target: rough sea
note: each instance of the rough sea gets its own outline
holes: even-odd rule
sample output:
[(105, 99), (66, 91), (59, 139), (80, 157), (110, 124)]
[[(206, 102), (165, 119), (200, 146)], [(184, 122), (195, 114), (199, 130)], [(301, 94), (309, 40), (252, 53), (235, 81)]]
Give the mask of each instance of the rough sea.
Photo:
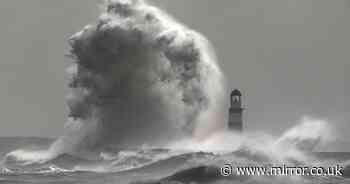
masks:
[[(328, 122), (312, 118), (304, 118), (293, 127), (276, 136), (261, 132), (237, 132), (227, 131), (226, 124), (227, 111), (225, 107), (225, 78), (216, 59), (214, 50), (207, 39), (199, 33), (182, 24), (160, 9), (141, 0), (106, 0), (101, 7), (101, 14), (96, 21), (87, 25), (68, 40), (71, 47), (69, 56), (72, 61), (67, 69), (70, 92), (66, 97), (69, 111), (63, 135), (55, 139), (20, 137), (0, 138), (0, 184), (7, 184), (350, 184), (350, 153), (330, 152), (320, 152), (332, 143), (336, 134)], [(222, 176), (221, 169), (226, 163), (235, 166), (261, 166), (270, 164), (294, 166), (323, 167), (339, 165), (343, 168), (341, 176), (265, 176), (239, 175)]]
[[(40, 160), (46, 153), (42, 150), (47, 150), (54, 140), (43, 138), (5, 137), (0, 139), (0, 153), (2, 158), (0, 170), (0, 183), (9, 184), (25, 184), (29, 183), (38, 184), (47, 184), (51, 183), (60, 184), (137, 184), (193, 184), (197, 183), (220, 184), (238, 184), (242, 183), (257, 184), (301, 184), (305, 183), (309, 184), (346, 184), (350, 183), (350, 166), (345, 165), (350, 161), (350, 153), (331, 152), (319, 153), (310, 153), (303, 155), (310, 160), (303, 160), (309, 164), (325, 165), (340, 164), (345, 168), (343, 177), (335, 176), (323, 177), (315, 176), (311, 177), (301, 176), (235, 176), (227, 177), (221, 176), (219, 168), (226, 162), (246, 164), (254, 164), (258, 165), (262, 163), (275, 162), (276, 160), (260, 152), (251, 152), (246, 149), (241, 149), (232, 153), (190, 152), (176, 150), (156, 148), (148, 148), (129, 150), (110, 150), (107, 152), (94, 155), (75, 155), (63, 154), (49, 160)], [(300, 159), (299, 163), (291, 157), (285, 161), (294, 164), (302, 164)]]

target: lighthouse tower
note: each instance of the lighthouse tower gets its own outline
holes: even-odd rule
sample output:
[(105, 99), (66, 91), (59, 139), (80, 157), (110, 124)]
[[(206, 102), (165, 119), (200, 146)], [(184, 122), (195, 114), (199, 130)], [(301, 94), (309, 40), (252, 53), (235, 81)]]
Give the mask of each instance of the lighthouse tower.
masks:
[(244, 130), (243, 129), (243, 122), (242, 115), (243, 115), (242, 100), (241, 98), (242, 96), (241, 92), (237, 89), (236, 89), (231, 92), (230, 99), (229, 117), (229, 121), (228, 124), (229, 130), (240, 131)]

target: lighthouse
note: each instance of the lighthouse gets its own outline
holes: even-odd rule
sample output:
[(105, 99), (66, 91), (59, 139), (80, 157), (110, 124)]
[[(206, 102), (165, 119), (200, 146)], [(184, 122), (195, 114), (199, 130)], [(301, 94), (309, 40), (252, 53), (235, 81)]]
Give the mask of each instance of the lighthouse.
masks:
[(242, 107), (242, 96), (241, 92), (237, 89), (236, 89), (231, 92), (230, 99), (229, 117), (228, 126), (229, 130), (238, 131), (242, 131), (243, 129), (243, 111), (244, 109)]

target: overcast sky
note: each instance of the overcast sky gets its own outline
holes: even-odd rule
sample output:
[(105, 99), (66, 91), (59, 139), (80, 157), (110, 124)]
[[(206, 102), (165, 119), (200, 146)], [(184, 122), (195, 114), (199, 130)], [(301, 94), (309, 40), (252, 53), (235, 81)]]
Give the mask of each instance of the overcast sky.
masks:
[[(238, 88), (242, 90), (246, 107), (245, 128), (252, 131), (259, 130), (277, 134), (294, 125), (296, 121), (305, 115), (326, 119), (338, 129), (340, 139), (349, 140), (350, 122), (350, 83), (346, 81), (350, 76), (348, 72), (350, 68), (350, 0), (217, 0), (152, 0), (151, 2), (165, 9), (180, 21), (202, 33), (211, 41), (216, 51), (219, 61), (227, 80), (228, 88)], [(86, 24), (95, 20), (99, 14), (98, 5), (99, 0), (0, 0), (0, 82), (1, 86), (0, 95), (0, 136), (58, 136), (62, 134), (66, 111), (64, 98), (65, 88), (64, 67), (68, 60), (64, 56), (69, 50), (67, 39)]]

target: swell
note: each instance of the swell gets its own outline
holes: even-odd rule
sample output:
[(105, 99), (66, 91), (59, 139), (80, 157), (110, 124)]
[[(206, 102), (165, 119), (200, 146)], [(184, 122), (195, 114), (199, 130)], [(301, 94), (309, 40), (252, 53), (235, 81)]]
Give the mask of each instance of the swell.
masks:
[[(275, 182), (296, 183), (295, 178), (291, 177), (284, 177), (284, 181), (277, 178), (271, 177), (236, 176), (226, 177), (220, 176), (220, 168), (226, 163), (249, 165), (256, 166), (267, 163), (281, 163), (274, 159), (273, 155), (257, 151), (253, 148), (246, 147), (243, 147), (231, 153), (219, 154), (200, 152), (183, 152), (166, 149), (156, 149), (126, 150), (113, 153), (105, 153), (98, 159), (89, 159), (65, 154), (44, 163), (35, 164), (28, 166), (17, 167), (17, 169), (11, 168), (3, 168), (1, 176), (18, 176), (29, 175), (41, 177), (42, 176), (60, 176), (65, 175), (77, 178), (90, 175), (87, 173), (94, 173), (101, 177), (110, 177), (120, 179), (136, 183), (189, 183), (193, 182), (200, 183), (230, 183), (234, 182), (249, 183), (258, 183), (262, 181), (266, 183), (277, 183)], [(349, 153), (326, 154), (322, 153), (304, 152), (307, 156), (309, 160), (302, 159), (295, 161), (296, 158), (285, 158), (283, 162), (296, 165), (315, 164), (326, 166), (334, 164), (335, 160), (344, 167), (344, 174), (341, 178), (331, 177), (298, 177), (299, 183), (306, 183), (310, 182), (325, 183), (329, 182), (337, 184), (345, 183), (349, 180), (350, 166)], [(126, 163), (129, 167), (124, 167)]]

